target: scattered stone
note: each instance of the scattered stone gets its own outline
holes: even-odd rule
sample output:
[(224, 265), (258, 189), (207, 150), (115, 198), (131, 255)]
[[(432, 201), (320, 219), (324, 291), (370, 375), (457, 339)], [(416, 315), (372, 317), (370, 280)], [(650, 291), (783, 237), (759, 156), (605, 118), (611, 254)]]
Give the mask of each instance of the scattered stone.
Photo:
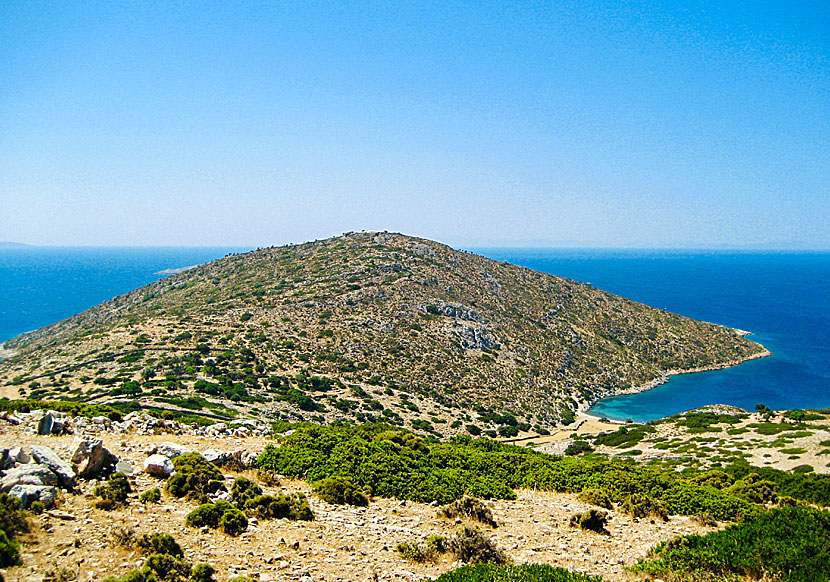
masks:
[(71, 463), (78, 476), (83, 477), (87, 477), (96, 476), (106, 472), (107, 469), (111, 469), (117, 462), (117, 458), (112, 453), (102, 446), (102, 441), (98, 438), (85, 436), (83, 437), (77, 437), (73, 440), (72, 447), (73, 452), (71, 458)]
[(174, 467), (172, 461), (167, 456), (160, 454), (151, 454), (144, 462), (144, 472), (156, 477), (163, 478), (169, 477), (174, 471)]
[(76, 474), (72, 466), (62, 459), (49, 448), (44, 446), (35, 445), (31, 447), (33, 459), (38, 463), (46, 466), (58, 476), (59, 482), (62, 487), (72, 489), (75, 485)]
[(164, 442), (157, 445), (151, 452), (151, 454), (159, 454), (164, 456), (171, 460), (188, 452), (190, 452), (190, 450), (175, 443), (169, 442)]

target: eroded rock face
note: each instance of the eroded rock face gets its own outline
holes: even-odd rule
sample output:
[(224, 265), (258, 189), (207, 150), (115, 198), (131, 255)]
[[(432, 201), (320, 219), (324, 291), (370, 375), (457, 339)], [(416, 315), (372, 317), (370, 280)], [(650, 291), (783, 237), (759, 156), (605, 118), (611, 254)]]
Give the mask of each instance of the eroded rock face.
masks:
[(4, 492), (8, 492), (16, 486), (20, 485), (51, 486), (59, 484), (59, 479), (57, 475), (45, 465), (31, 464), (27, 464), (8, 469), (0, 482), (0, 491)]
[(496, 336), (485, 326), (462, 323), (458, 323), (455, 327), (451, 328), (451, 332), (458, 340), (461, 345), (464, 349), (486, 349), (493, 348), (498, 342)]
[(9, 496), (20, 498), (23, 507), (29, 508), (34, 501), (39, 501), (49, 508), (53, 507), (57, 496), (58, 491), (56, 487), (50, 486), (23, 484), (17, 484), (9, 492)]
[(103, 447), (101, 439), (93, 437), (77, 437), (73, 440), (72, 449), (73, 453), (70, 459), (71, 464), (78, 476), (86, 478), (104, 473), (119, 461), (110, 451)]
[(71, 465), (62, 459), (53, 451), (49, 448), (44, 446), (35, 445), (31, 447), (32, 457), (36, 463), (46, 466), (57, 475), (60, 486), (66, 488), (71, 489), (75, 487), (76, 475), (75, 471)]
[(172, 461), (167, 456), (160, 454), (152, 454), (144, 462), (144, 472), (153, 476), (161, 478), (168, 478), (174, 471), (174, 467)]

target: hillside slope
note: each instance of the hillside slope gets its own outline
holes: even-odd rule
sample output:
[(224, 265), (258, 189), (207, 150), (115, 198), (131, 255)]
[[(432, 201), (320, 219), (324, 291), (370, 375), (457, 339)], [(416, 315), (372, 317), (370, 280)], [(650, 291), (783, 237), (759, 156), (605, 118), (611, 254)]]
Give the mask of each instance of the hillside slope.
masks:
[(0, 382), (10, 396), (12, 384), (20, 395), (45, 398), (59, 396), (107, 401), (117, 397), (187, 405), (181, 397), (196, 392), (207, 401), (191, 401), (190, 409), (249, 403), (257, 410), (268, 410), (292, 417), (312, 414), (330, 421), (339, 418), (419, 422), (426, 431), (449, 420), (470, 420), (468, 411), (477, 409), (485, 424), (509, 413), (541, 428), (571, 417), (571, 411), (603, 397), (659, 381), (665, 373), (730, 365), (766, 353), (763, 347), (722, 326), (697, 321), (630, 301), (581, 283), (459, 251), (435, 242), (398, 234), (359, 233), (298, 245), (270, 248), (227, 257), (143, 287), (73, 317), (5, 343), (18, 354), (0, 363)]

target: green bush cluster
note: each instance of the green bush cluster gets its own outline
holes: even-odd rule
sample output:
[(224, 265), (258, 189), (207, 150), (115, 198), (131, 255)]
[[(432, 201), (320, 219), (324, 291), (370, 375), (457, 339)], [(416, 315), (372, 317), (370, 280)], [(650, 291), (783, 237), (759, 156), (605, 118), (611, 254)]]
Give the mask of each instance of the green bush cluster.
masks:
[(588, 489), (584, 489), (584, 490), (578, 494), (578, 499), (583, 502), (588, 504), (607, 509), (612, 509), (612, 502), (606, 492), (599, 489)]
[(145, 491), (140, 494), (139, 499), (140, 502), (145, 504), (150, 503), (159, 503), (161, 499), (161, 492), (159, 488), (155, 488)]
[(348, 478), (336, 476), (323, 479), (315, 484), (315, 491), (321, 499), (329, 503), (336, 504), (345, 504), (357, 506), (368, 506), (369, 500), (365, 493), (356, 487)]
[(657, 430), (651, 425), (641, 425), (632, 427), (622, 426), (616, 431), (609, 433), (601, 434), (594, 438), (595, 445), (601, 445), (618, 448), (629, 448), (636, 445), (648, 435), (653, 433)]
[(490, 539), (485, 536), (476, 526), (466, 525), (448, 541), (447, 546), (457, 559), (469, 564), (489, 563), (498, 564), (506, 564), (509, 560), (506, 554)]
[(644, 494), (632, 494), (619, 504), (618, 510), (622, 513), (638, 519), (642, 518), (657, 519), (664, 521), (668, 521), (668, 513), (662, 504), (658, 501)]
[(606, 512), (595, 509), (589, 509), (589, 510), (572, 515), (569, 521), (570, 527), (578, 527), (584, 530), (591, 531), (602, 534), (607, 534), (609, 533), (605, 527), (609, 518)]
[(200, 501), (205, 501), (208, 495), (224, 489), (224, 477), (217, 467), (197, 453), (186, 453), (175, 458), (173, 464), (176, 472), (168, 478), (165, 487), (167, 491), (175, 497), (193, 499)]
[(247, 515), (261, 519), (280, 519), (285, 518), (293, 520), (304, 520), (309, 521), (314, 519), (313, 513), (304, 494), (300, 493), (285, 495), (264, 495), (262, 489), (252, 481), (244, 477), (238, 477), (232, 485), (231, 496), (238, 509), (244, 511)]
[(94, 504), (98, 509), (107, 510), (112, 510), (126, 503), (128, 496), (133, 490), (126, 475), (119, 472), (117, 472), (110, 475), (105, 483), (100, 484), (95, 487), (93, 491), (94, 495), (100, 498)]
[(213, 575), (216, 571), (210, 564), (199, 564), (194, 566), (186, 559), (180, 546), (170, 534), (161, 534), (152, 536), (145, 535), (136, 543), (142, 551), (148, 555), (142, 567), (132, 571), (120, 578), (112, 576), (106, 578), (103, 582), (215, 582)]
[(506, 566), (501, 566), (485, 564), (463, 566), (439, 576), (435, 582), (602, 582), (602, 576), (592, 576), (571, 572), (565, 569), (541, 564), (529, 564)]
[(677, 538), (656, 546), (650, 553), (650, 560), (640, 562), (634, 570), (655, 575), (671, 574), (674, 578), (684, 580), (711, 580), (766, 579), (787, 582), (817, 582), (830, 580), (830, 512), (808, 507), (772, 509), (744, 522), (702, 536), (694, 535)]
[(213, 529), (220, 529), (225, 533), (231, 536), (237, 536), (247, 530), (248, 524), (248, 520), (245, 514), (230, 503), (225, 501), (218, 501), (215, 503), (205, 503), (201, 505), (186, 516), (186, 524), (193, 527), (202, 527), (206, 526)]
[(494, 528), (498, 525), (489, 507), (479, 499), (464, 494), (462, 498), (452, 502), (439, 510), (439, 515), (450, 518), (455, 518), (459, 516), (463, 516), (485, 524)]
[(692, 515), (707, 512), (719, 520), (732, 520), (753, 515), (762, 510), (758, 505), (714, 487), (694, 482), (691, 477), (615, 460), (555, 457), (517, 446), (485, 439), (458, 436), (448, 442), (427, 442), (407, 436), (407, 431), (383, 425), (325, 426), (309, 424), (299, 426), (291, 435), (281, 437), (280, 447), (268, 447), (257, 461), (258, 467), (280, 474), (315, 482), (334, 476), (348, 479), (360, 490), (371, 490), (376, 496), (446, 504), (467, 494), (479, 498), (514, 499), (516, 488), (579, 493), (585, 489), (596, 489), (605, 493), (611, 502), (620, 503), (633, 493), (642, 493), (661, 502), (670, 514)]
[(404, 559), (419, 563), (435, 561), (439, 556), (449, 550), (446, 540), (443, 536), (431, 536), (422, 543), (406, 543), (404, 542), (397, 544), (396, 549)]

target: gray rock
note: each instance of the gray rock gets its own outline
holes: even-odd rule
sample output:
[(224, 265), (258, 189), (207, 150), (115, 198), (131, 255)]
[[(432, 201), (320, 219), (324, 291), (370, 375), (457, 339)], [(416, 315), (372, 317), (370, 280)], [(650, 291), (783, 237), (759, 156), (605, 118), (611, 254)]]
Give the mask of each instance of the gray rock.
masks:
[(46, 466), (54, 472), (58, 477), (60, 485), (65, 488), (74, 488), (76, 476), (75, 472), (71, 465), (62, 459), (48, 447), (35, 445), (31, 449), (33, 459), (38, 463)]
[(102, 446), (101, 439), (93, 437), (77, 437), (73, 440), (72, 449), (73, 453), (70, 460), (73, 468), (79, 477), (88, 477), (97, 475), (103, 472), (105, 469), (110, 468), (117, 463), (117, 459), (112, 453)]
[(204, 458), (210, 462), (217, 466), (221, 466), (225, 464), (230, 456), (230, 454), (226, 452), (213, 449), (208, 449), (201, 453)]
[(42, 416), (38, 422), (37, 431), (37, 435), (51, 435), (54, 421), (52, 415), (47, 413)]
[(134, 467), (128, 462), (119, 459), (115, 466), (115, 471), (122, 473), (126, 475), (132, 475), (134, 471)]
[(169, 477), (174, 471), (174, 467), (172, 461), (167, 456), (160, 454), (152, 454), (144, 462), (144, 472), (145, 472), (153, 476), (164, 478)]
[(164, 442), (157, 445), (152, 451), (153, 454), (159, 454), (163, 455), (169, 459), (173, 459), (190, 451), (190, 450), (175, 443), (169, 442)]
[(9, 457), (14, 460), (16, 465), (22, 464), (31, 463), (32, 460), (30, 455), (25, 452), (21, 447), (15, 447), (9, 450)]
[(9, 492), (10, 496), (19, 498), (23, 506), (27, 508), (35, 501), (39, 501), (44, 504), (47, 508), (53, 507), (57, 496), (57, 487), (38, 485), (19, 484), (14, 486)]
[(34, 464), (26, 464), (12, 468), (7, 471), (0, 482), (0, 491), (7, 492), (17, 485), (58, 485), (59, 481), (58, 476), (46, 466)]

